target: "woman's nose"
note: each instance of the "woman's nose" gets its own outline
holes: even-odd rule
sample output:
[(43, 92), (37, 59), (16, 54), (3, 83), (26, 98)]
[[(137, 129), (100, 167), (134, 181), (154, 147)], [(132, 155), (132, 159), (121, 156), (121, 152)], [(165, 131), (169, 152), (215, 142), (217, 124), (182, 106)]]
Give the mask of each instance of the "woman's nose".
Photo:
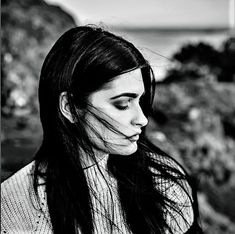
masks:
[(147, 125), (148, 121), (148, 120), (144, 114), (141, 107), (139, 106), (140, 107), (136, 108), (136, 111), (132, 121), (133, 126), (134, 125), (140, 125), (138, 126), (143, 127)]

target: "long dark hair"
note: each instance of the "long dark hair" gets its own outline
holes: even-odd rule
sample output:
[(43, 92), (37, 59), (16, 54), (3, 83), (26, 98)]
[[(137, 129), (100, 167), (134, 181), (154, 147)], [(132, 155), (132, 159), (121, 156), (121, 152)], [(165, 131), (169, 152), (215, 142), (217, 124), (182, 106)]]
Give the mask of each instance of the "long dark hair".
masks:
[[(35, 158), (36, 165), (34, 176), (34, 187), (36, 192), (39, 185), (39, 178), (44, 177), (50, 217), (54, 233), (65, 233), (76, 234), (79, 230), (85, 234), (90, 234), (94, 232), (92, 210), (91, 195), (81, 162), (81, 150), (91, 157), (96, 163), (96, 158), (92, 149), (92, 145), (84, 127), (88, 124), (80, 114), (80, 110), (88, 111), (92, 113), (92, 109), (89, 105), (88, 98), (91, 93), (100, 89), (108, 82), (121, 74), (140, 68), (145, 88), (145, 94), (141, 101), (141, 106), (145, 115), (150, 116), (154, 92), (154, 77), (150, 66), (136, 47), (124, 39), (100, 28), (92, 26), (83, 26), (71, 29), (61, 36), (51, 49), (44, 62), (41, 72), (39, 87), (40, 116), (43, 129), (43, 142)], [(167, 186), (163, 187), (165, 183), (171, 183), (181, 187), (190, 200), (194, 211), (194, 221), (190, 229), (193, 234), (197, 228), (197, 218), (198, 214), (195, 196), (190, 194), (185, 182), (191, 185), (191, 181), (186, 172), (172, 159), (158, 148), (147, 141), (143, 132), (138, 143), (138, 150), (133, 154), (127, 157), (122, 157), (118, 155), (109, 155), (108, 168), (111, 174), (117, 179), (118, 193), (124, 218), (127, 225), (132, 233), (151, 234), (165, 233), (164, 230), (174, 233), (166, 218), (166, 213), (172, 211), (182, 217), (187, 222), (181, 209), (174, 200), (167, 197)], [(60, 110), (59, 103), (59, 97), (62, 92), (66, 92), (71, 113), (76, 121), (72, 123), (64, 117)], [(107, 122), (93, 113), (106, 127), (113, 128)], [(112, 130), (119, 132), (116, 128)]]

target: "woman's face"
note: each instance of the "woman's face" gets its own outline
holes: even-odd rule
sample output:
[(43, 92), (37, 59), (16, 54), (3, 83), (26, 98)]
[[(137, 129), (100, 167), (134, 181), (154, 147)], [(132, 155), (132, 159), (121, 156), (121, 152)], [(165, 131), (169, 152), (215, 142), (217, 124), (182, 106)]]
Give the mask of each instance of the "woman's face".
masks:
[[(143, 113), (139, 103), (141, 97), (145, 91), (140, 68), (135, 70), (121, 75), (105, 85), (102, 89), (93, 93), (89, 97), (89, 102), (94, 108), (95, 106), (94, 113), (106, 121), (121, 133), (111, 130), (103, 124), (96, 118), (92, 115), (88, 113), (85, 117), (88, 123), (87, 131), (90, 138), (96, 149), (102, 152), (107, 153), (123, 155), (129, 155), (133, 153), (137, 150), (137, 142), (139, 138), (139, 134), (141, 133), (141, 128), (146, 125), (148, 121)], [(105, 143), (99, 138), (95, 132), (96, 132), (101, 136)]]

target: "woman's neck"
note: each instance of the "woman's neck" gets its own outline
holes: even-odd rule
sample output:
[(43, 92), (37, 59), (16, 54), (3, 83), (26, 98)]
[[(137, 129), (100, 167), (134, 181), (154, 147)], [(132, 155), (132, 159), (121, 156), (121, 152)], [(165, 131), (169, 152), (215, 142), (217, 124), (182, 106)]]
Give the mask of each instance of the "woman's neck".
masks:
[(93, 149), (94, 155), (95, 158), (93, 158), (82, 150), (81, 164), (83, 169), (87, 169), (94, 166), (98, 164), (101, 165), (102, 163), (102, 167), (106, 168), (107, 164), (107, 159), (108, 161), (109, 154), (104, 152), (98, 151), (100, 150)]

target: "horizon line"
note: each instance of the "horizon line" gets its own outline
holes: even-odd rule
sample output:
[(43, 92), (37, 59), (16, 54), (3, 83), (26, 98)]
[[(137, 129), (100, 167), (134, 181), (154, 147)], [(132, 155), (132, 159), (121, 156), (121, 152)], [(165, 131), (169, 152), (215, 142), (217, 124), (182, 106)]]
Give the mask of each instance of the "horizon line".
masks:
[(119, 30), (138, 31), (147, 31), (151, 30), (166, 31), (212, 31), (210, 32), (217, 31), (230, 31), (231, 29), (230, 27), (224, 26), (217, 27), (211, 26), (196, 26), (192, 27), (186, 26), (131, 26), (127, 25), (123, 26), (117, 25), (108, 25), (106, 26), (113, 28), (111, 29)]

